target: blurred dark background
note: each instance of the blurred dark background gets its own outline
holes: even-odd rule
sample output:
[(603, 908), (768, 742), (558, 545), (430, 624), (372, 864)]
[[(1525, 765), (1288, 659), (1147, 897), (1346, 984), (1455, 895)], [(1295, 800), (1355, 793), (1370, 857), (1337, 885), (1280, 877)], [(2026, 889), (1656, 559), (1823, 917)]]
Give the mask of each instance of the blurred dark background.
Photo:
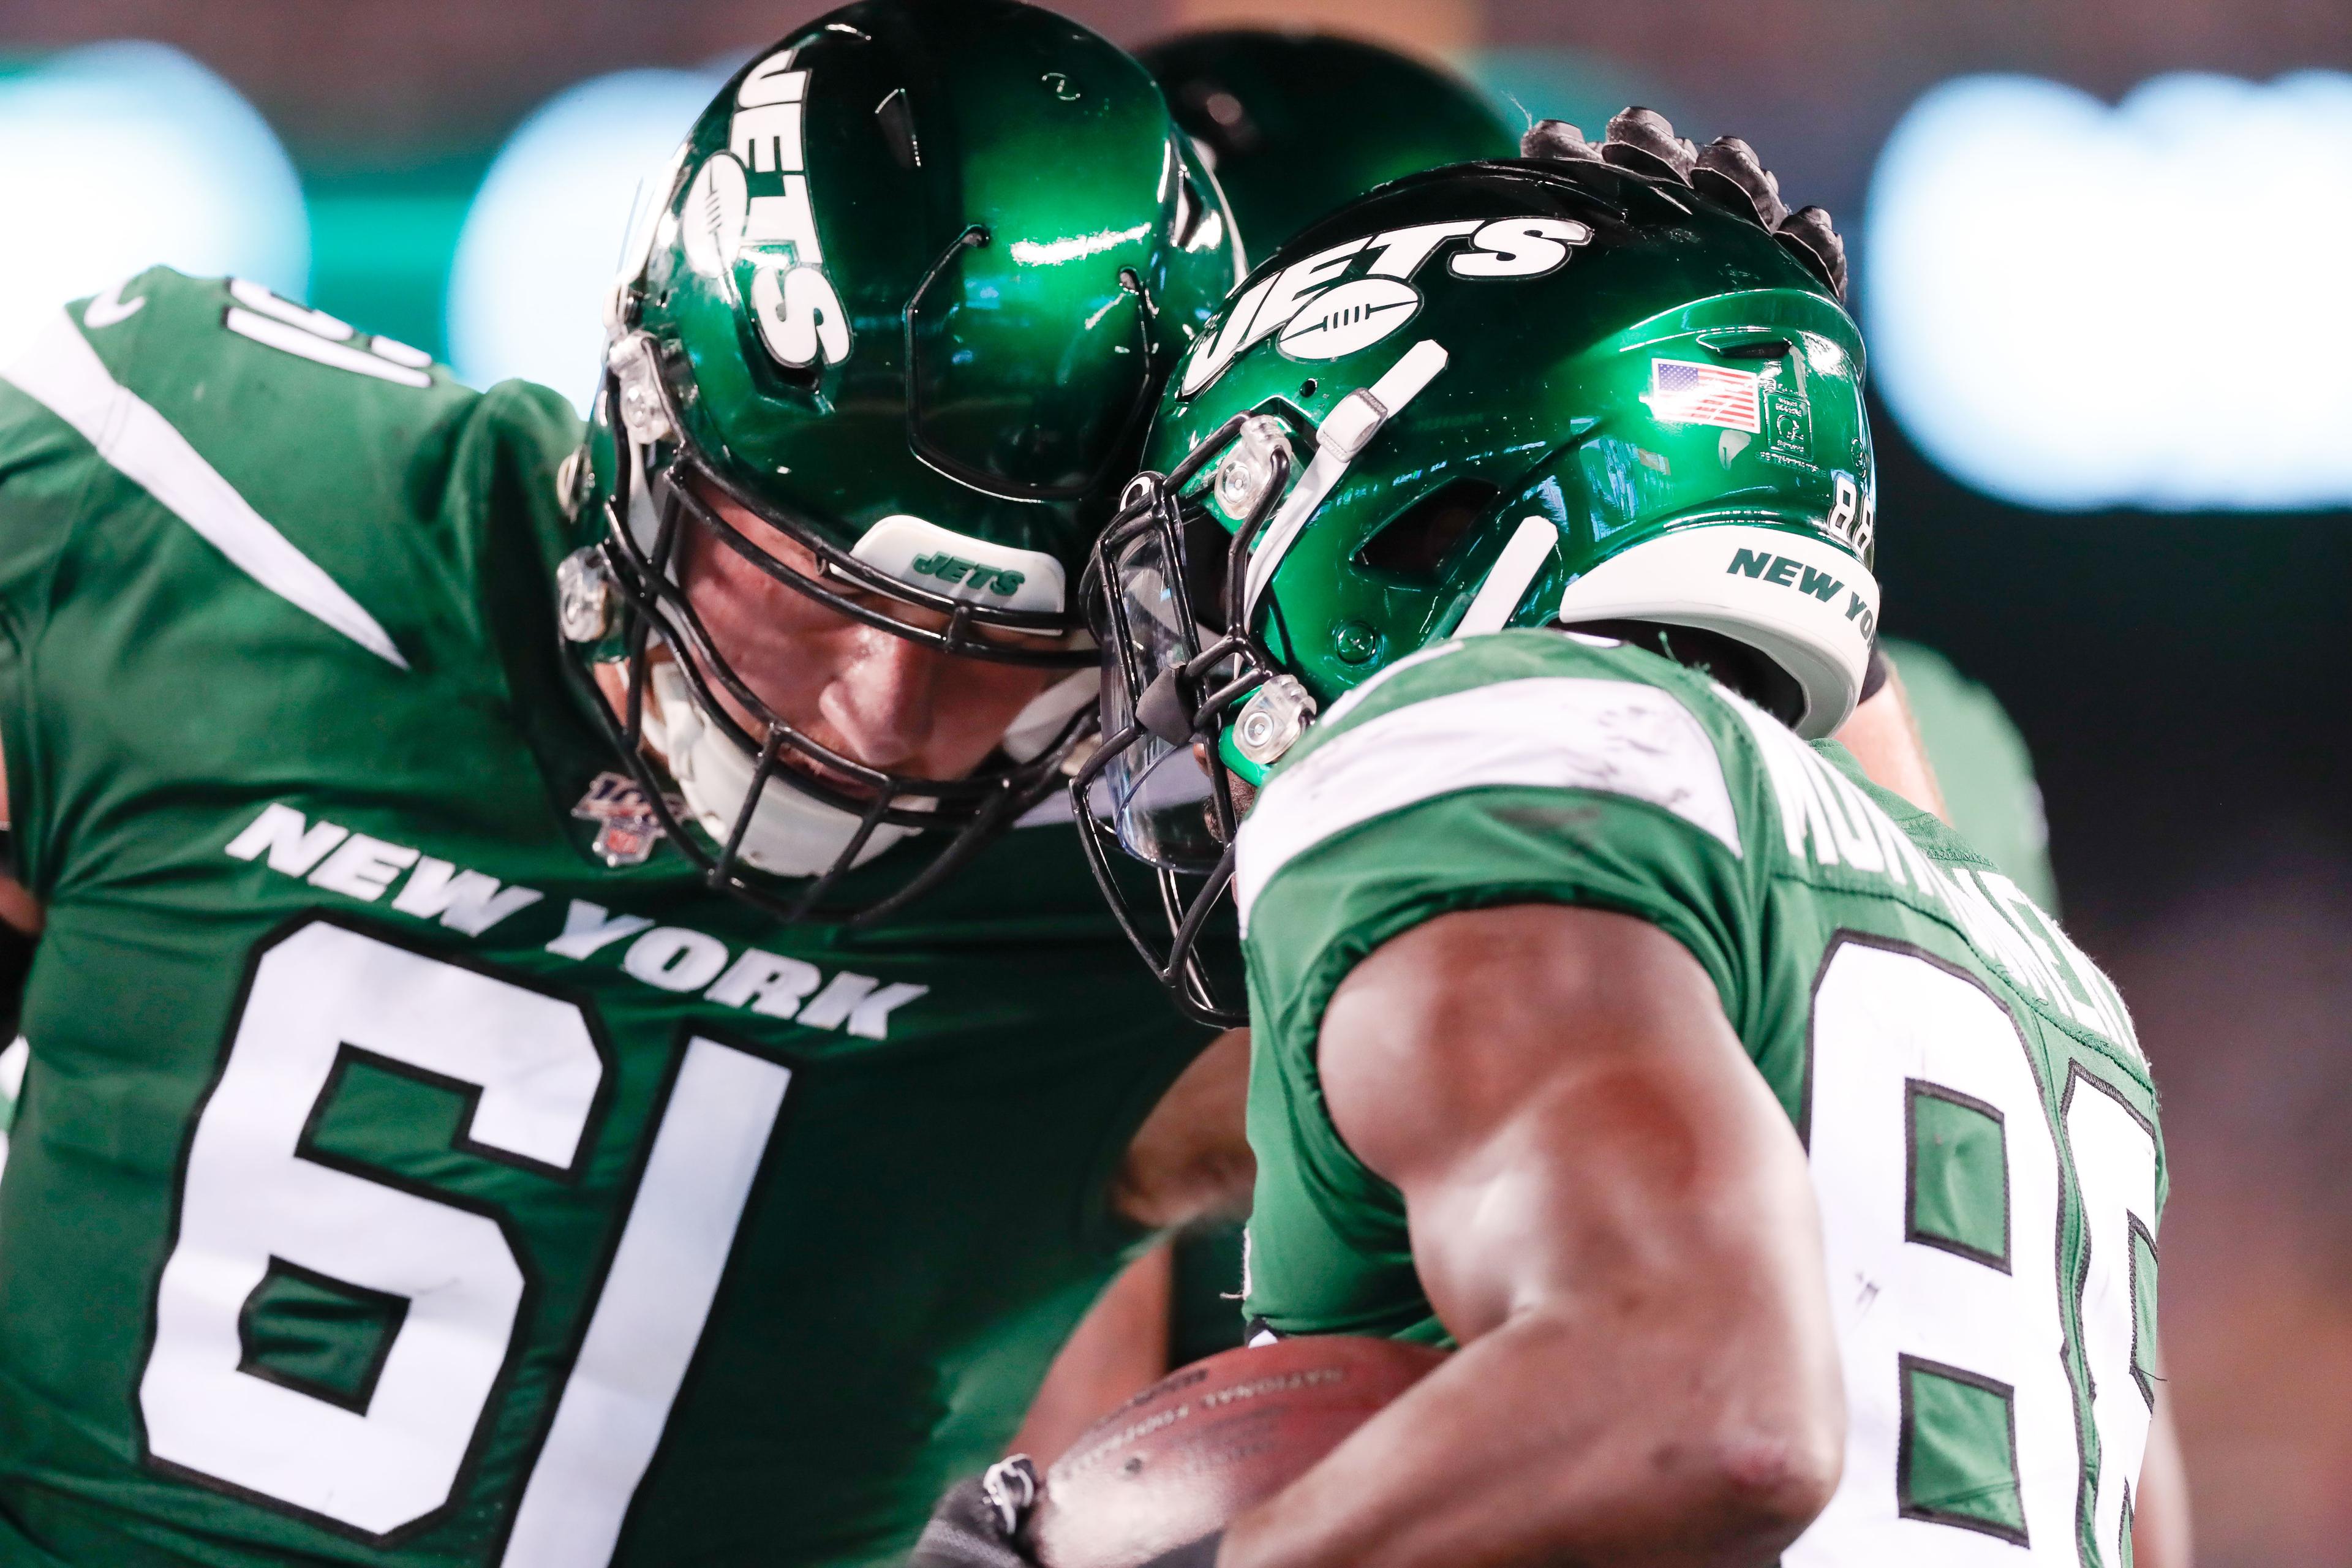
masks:
[[(2037, 759), (2069, 929), (2117, 977), (2164, 1090), (2174, 1194), (2162, 1233), (2166, 1331), (2207, 1563), (2281, 1568), (2352, 1563), (2352, 1195), (2342, 1170), (2352, 1118), (2352, 740), (2343, 675), (2352, 559), (2351, 489), (2329, 511), (2040, 510), (1968, 489), (1929, 459), (1901, 410), (1878, 409), (1885, 626), (1940, 649), (2008, 705)], [(1868, 323), (1871, 172), (1906, 110), (1937, 83), (1975, 72), (2021, 72), (2115, 101), (2154, 75), (2189, 69), (2263, 82), (2293, 71), (2352, 69), (2352, 5), (2336, 0), (1975, 0), (1965, 5), (1888, 5), (1870, 0), (1708, 0), (1599, 6), (1543, 0), (1062, 0), (1062, 8), (1126, 44), (1205, 21), (1332, 26), (1450, 58), (1535, 110), (1595, 120), (1629, 98), (1655, 104), (1700, 138), (1734, 131), (1761, 148), (1794, 201), (1828, 205), (1854, 242)], [(0, 54), (30, 69), (51, 51), (100, 39), (155, 39), (180, 47), (242, 92), (281, 139), (300, 178), (309, 219), (311, 302), (447, 354), (449, 262), (477, 190), (509, 134), (551, 96), (598, 74), (655, 66), (702, 69), (771, 39), (822, 5), (717, 0), (413, 0), (388, 7), (284, 0), (0, 0)], [(2310, 300), (2298, 353), (2340, 359), (2333, 300)], [(2165, 438), (2195, 445), (2210, 411), (2210, 391), (2173, 400)], [(2318, 386), (2340, 448), (2352, 445), (2352, 379)], [(2224, 276), (2196, 314), (2200, 333), (2230, 320), (2229, 290), (2259, 283)], [(2237, 221), (2189, 208), (2164, 245), (2197, 244), (2200, 226)], [(2001, 223), (2000, 190), (1967, 193), (1981, 223)], [(2317, 195), (2352, 210), (2352, 164)], [(2239, 153), (2251, 168), (2279, 149), (2252, 135)], [(41, 240), (23, 227), (0, 236), (0, 253)], [(2145, 331), (2174, 330), (2160, 296)]]

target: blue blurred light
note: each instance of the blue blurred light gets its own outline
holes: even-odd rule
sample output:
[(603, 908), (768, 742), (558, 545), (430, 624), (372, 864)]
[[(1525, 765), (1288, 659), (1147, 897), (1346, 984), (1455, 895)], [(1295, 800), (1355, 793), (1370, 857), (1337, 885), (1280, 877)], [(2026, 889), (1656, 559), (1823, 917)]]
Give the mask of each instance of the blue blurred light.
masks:
[(662, 169), (694, 120), (725, 81), (725, 72), (643, 68), (597, 78), (568, 89), (534, 111), (515, 132), (494, 161), (468, 212), (450, 279), (447, 310), (451, 364), (461, 378), (479, 387), (516, 376), (557, 388), (586, 408), (603, 352), (603, 314), (639, 185)]
[(2004, 500), (2052, 510), (2126, 506), (2168, 510), (2288, 510), (2352, 506), (2352, 384), (2336, 363), (2333, 331), (2352, 262), (2352, 75), (2311, 70), (2260, 85), (2208, 74), (2173, 74), (2147, 81), (2114, 108), (2063, 84), (2014, 75), (1960, 79), (1928, 92), (1897, 125), (1874, 172), (1860, 271), (1875, 377), (1889, 407), (1926, 454), (1961, 480)]
[(127, 42), (87, 46), (51, 56), (26, 72), (0, 79), (0, 210), (9, 216), (9, 233), (0, 247), (0, 360), (5, 360), (59, 303), (100, 290), (158, 262), (194, 275), (237, 274), (299, 299), (309, 281), (309, 232), (299, 178), (280, 142), (258, 112), (228, 84), (184, 54), (159, 44)]

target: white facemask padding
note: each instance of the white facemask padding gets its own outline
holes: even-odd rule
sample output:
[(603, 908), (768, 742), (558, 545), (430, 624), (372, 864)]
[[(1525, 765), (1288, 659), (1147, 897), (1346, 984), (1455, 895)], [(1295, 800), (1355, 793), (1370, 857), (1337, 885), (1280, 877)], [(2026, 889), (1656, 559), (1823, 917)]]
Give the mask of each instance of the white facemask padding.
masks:
[[(919, 589), (1006, 610), (1060, 614), (1066, 604), (1066, 571), (1060, 561), (1049, 553), (1010, 546), (961, 533), (911, 514), (897, 514), (883, 518), (867, 529), (852, 549), (851, 555), (896, 580)], [(916, 562), (943, 558), (945, 577), (918, 572)], [(1053, 637), (1053, 631), (1037, 631), (1024, 635)]]
[(1008, 726), (1000, 744), (1006, 754), (1017, 763), (1027, 763), (1038, 756), (1058, 737), (1072, 717), (1098, 700), (1102, 671), (1097, 667), (1076, 671), (1050, 686), (1019, 712)]
[[(652, 690), (644, 719), (647, 738), (662, 753), (694, 819), (716, 841), (724, 845), (733, 829), (756, 769), (756, 759), (703, 715), (686, 679), (673, 662), (664, 660), (651, 666)], [(744, 833), (740, 852), (743, 859), (760, 870), (784, 877), (809, 877), (829, 870), (855, 836), (861, 817), (806, 795), (783, 779), (771, 777)], [(918, 830), (885, 823), (876, 827), (853, 863), (863, 866)], [(926, 809), (936, 804), (927, 798), (911, 798), (903, 804), (908, 809)]]

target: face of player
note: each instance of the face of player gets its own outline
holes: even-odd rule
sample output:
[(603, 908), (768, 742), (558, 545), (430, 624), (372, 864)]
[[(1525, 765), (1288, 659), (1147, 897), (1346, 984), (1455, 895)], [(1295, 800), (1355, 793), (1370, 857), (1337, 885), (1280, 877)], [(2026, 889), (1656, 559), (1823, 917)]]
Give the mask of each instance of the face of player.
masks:
[[(843, 615), (769, 576), (702, 528), (686, 530), (679, 579), (721, 657), (778, 717), (821, 744), (875, 768), (947, 781), (970, 774), (996, 746), (1015, 716), (1065, 672), (950, 655)], [(707, 498), (730, 524), (789, 568), (815, 576), (819, 565), (814, 554), (727, 498), (712, 493)], [(943, 630), (947, 616), (857, 591), (835, 578), (828, 588), (861, 597), (905, 626)], [(732, 717), (755, 737), (764, 729), (714, 679), (710, 688)], [(816, 767), (785, 749), (786, 765)], [(987, 636), (1013, 642), (1018, 634), (992, 632)]]
[[(1227, 767), (1224, 773), (1237, 820), (1247, 816), (1255, 803), (1258, 788)], [(1205, 773), (1214, 767), (1222, 767), (1223, 763), (1213, 762), (1206, 742), (1195, 742), (1192, 750), (1194, 760)]]

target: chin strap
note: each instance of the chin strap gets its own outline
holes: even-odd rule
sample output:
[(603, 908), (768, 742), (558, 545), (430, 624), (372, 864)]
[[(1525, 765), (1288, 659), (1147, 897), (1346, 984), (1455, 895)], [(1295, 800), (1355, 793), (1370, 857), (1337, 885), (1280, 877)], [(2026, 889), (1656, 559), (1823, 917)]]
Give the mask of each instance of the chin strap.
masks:
[(1544, 517), (1533, 516), (1523, 518), (1451, 635), (1459, 637), (1501, 630), (1518, 608), (1531, 584), (1551, 557), (1559, 542), (1559, 529)]
[(1100, 691), (1101, 669), (1097, 668), (1076, 671), (1052, 685), (1024, 708), (1009, 724), (1000, 744), (1004, 752), (1017, 763), (1027, 763), (1036, 758), (1059, 737), (1071, 718), (1096, 701)]
[[(667, 661), (653, 665), (646, 723), (647, 739), (662, 754), (697, 822), (718, 842), (726, 843), (732, 834), (757, 771), (755, 760), (716, 726), (705, 721), (684, 676)], [(831, 868), (861, 826), (859, 816), (803, 794), (787, 779), (772, 775), (761, 793), (741, 838), (740, 858), (760, 870), (784, 877), (814, 877)], [(915, 833), (913, 828), (887, 823), (876, 826), (854, 863), (865, 864)], [(908, 801), (912, 809), (936, 803)]]
[(1393, 417), (1447, 365), (1447, 351), (1433, 339), (1417, 342), (1370, 387), (1354, 389), (1339, 401), (1317, 426), (1318, 448), (1307, 468), (1251, 550), (1244, 580), (1244, 621), (1249, 625), (1264, 593), (1287, 551), (1352, 463), (1388, 420)]

